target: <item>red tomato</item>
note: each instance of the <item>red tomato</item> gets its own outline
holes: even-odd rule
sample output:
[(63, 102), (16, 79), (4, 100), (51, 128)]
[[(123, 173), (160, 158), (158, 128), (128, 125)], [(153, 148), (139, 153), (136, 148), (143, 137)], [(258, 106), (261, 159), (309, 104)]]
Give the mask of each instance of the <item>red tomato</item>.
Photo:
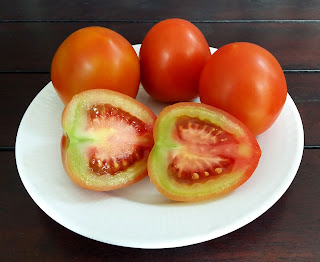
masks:
[(101, 27), (88, 27), (79, 30), (70, 35), (60, 46), (56, 52), (51, 65), (51, 78), (54, 86), (63, 103), (67, 104), (75, 94), (88, 89), (108, 89), (120, 92), (135, 98), (137, 94), (140, 82), (140, 70), (139, 59), (132, 46), (126, 39), (119, 34), (109, 29)]
[(280, 65), (274, 56), (269, 52), (260, 46), (250, 43), (234, 43), (223, 46), (219, 49), (210, 57), (203, 70), (200, 78), (199, 87), (199, 93), (201, 102), (220, 108), (235, 116), (245, 124), (251, 131), (255, 135), (260, 134), (268, 129), (275, 121), (279, 115), (285, 103), (287, 94), (287, 88), (285, 76)]
[(140, 51), (141, 77), (141, 83), (148, 94), (157, 99), (164, 102), (185, 101), (195, 98), (198, 94), (198, 84), (201, 71), (205, 63), (210, 56), (210, 50), (207, 41), (199, 29), (194, 25), (186, 20), (178, 19), (167, 19), (155, 25), (147, 34), (142, 43)]
[(257, 166), (261, 155), (261, 151), (256, 139), (244, 124), (234, 117), (222, 110), (204, 104), (189, 102), (173, 104), (167, 107), (159, 114), (154, 127), (154, 137), (155, 143), (148, 159), (148, 173), (151, 180), (160, 192), (171, 199), (179, 201), (195, 201), (213, 198), (232, 191), (248, 180), (253, 173)]
[(147, 159), (153, 145), (153, 127), (156, 117), (152, 111), (136, 100), (130, 97), (114, 91), (102, 89), (96, 89), (94, 90), (88, 90), (75, 95), (65, 108), (62, 117), (62, 124), (64, 132), (61, 143), (61, 149), (63, 165), (67, 174), (78, 185), (87, 189), (99, 191), (107, 191), (125, 187), (139, 181), (147, 175)]

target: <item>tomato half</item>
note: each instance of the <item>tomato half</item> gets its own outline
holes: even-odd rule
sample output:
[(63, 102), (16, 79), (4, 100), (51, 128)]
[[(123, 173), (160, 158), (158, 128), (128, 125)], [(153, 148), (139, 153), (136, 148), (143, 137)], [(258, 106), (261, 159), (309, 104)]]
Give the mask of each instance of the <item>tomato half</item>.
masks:
[(140, 51), (141, 77), (141, 82), (147, 93), (156, 99), (165, 102), (188, 101), (198, 96), (198, 84), (201, 71), (205, 63), (210, 56), (210, 50), (207, 42), (201, 31), (194, 25), (188, 21), (181, 19), (167, 19), (156, 24), (146, 35), (142, 43)]
[(79, 30), (70, 35), (59, 47), (54, 56), (51, 67), (51, 78), (54, 87), (64, 104), (66, 104), (71, 100), (72, 96), (85, 90), (92, 89), (108, 89), (120, 92), (135, 98), (137, 94), (140, 82), (140, 68), (139, 59), (132, 46), (123, 36), (109, 29), (101, 27), (88, 27)]
[(74, 96), (65, 108), (62, 117), (62, 124), (64, 132), (61, 144), (61, 148), (63, 164), (66, 172), (75, 183), (84, 188), (100, 191), (106, 191), (121, 188), (132, 184), (140, 180), (147, 175), (147, 159), (153, 145), (153, 127), (156, 117), (150, 109), (134, 99), (130, 97), (114, 91), (102, 89), (95, 89), (82, 92)]
[(179, 103), (166, 107), (159, 115), (155, 123), (154, 132), (155, 144), (149, 156), (148, 165), (148, 173), (151, 180), (160, 192), (172, 200), (183, 201), (195, 201), (214, 198), (232, 191), (247, 181), (257, 167), (261, 154), (260, 148), (255, 138), (243, 123), (229, 114), (219, 109), (203, 104), (188, 102)]
[(254, 135), (260, 134), (268, 129), (275, 121), (279, 115), (285, 103), (287, 94), (287, 89), (286, 80), (282, 68), (274, 56), (269, 52), (260, 46), (250, 43), (232, 43), (219, 48), (210, 58), (206, 64), (201, 74), (199, 85), (199, 94), (201, 102), (220, 108), (235, 116), (239, 119), (251, 130)]

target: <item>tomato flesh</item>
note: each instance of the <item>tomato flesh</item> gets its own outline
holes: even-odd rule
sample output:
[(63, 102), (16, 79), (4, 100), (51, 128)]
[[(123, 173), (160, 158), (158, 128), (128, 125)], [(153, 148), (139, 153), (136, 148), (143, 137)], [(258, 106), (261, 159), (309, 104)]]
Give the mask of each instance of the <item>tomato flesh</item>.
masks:
[(230, 192), (248, 180), (253, 173), (257, 166), (261, 155), (261, 150), (255, 138), (245, 125), (237, 119), (225, 112), (213, 107), (201, 104), (188, 102), (190, 103), (180, 103), (167, 107), (161, 112), (156, 121), (154, 131), (155, 144), (149, 156), (148, 165), (149, 177), (160, 192), (171, 199), (181, 201), (194, 201), (208, 199)]
[(177, 119), (176, 124), (176, 133), (180, 143), (183, 145), (183, 149), (177, 156), (173, 157), (169, 166), (170, 172), (169, 174), (173, 175), (176, 180), (189, 183), (200, 182), (204, 183), (210, 178), (227, 173), (231, 171), (235, 161), (235, 159), (227, 154), (225, 149), (231, 147), (229, 146), (237, 142), (235, 137), (218, 126), (206, 121), (202, 121), (197, 118), (193, 118), (184, 116)]
[(62, 121), (65, 134), (62, 143), (62, 156), (65, 169), (67, 173), (75, 183), (88, 189), (104, 191), (120, 188), (136, 182), (146, 176), (146, 167), (147, 159), (153, 145), (153, 138), (152, 133), (155, 116), (151, 111), (142, 104), (135, 100), (125, 95), (108, 90), (89, 90), (76, 95), (67, 106), (64, 111)]
[[(115, 108), (108, 104), (99, 104), (91, 107), (87, 112), (88, 113), (89, 127), (94, 129), (103, 128), (108, 131), (105, 135), (105, 141), (108, 145), (108, 147), (104, 147), (100, 150), (93, 148), (89, 149), (89, 153), (90, 157), (89, 164), (90, 169), (97, 175), (103, 175), (105, 174), (114, 175), (119, 172), (124, 171), (131, 166), (137, 161), (143, 158), (151, 149), (151, 145), (149, 144), (144, 147), (139, 144), (139, 137), (148, 137), (146, 126), (141, 120), (127, 112), (124, 111), (119, 108)], [(119, 129), (124, 135), (119, 137)], [(114, 130), (114, 132), (110, 132), (110, 130)], [(151, 136), (148, 140), (152, 140)]]

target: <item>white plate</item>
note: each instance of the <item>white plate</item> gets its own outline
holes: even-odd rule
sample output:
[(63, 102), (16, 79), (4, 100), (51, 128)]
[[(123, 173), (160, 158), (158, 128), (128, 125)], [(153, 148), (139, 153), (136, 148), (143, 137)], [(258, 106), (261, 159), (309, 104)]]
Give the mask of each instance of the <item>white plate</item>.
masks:
[[(251, 222), (271, 207), (285, 192), (294, 178), (299, 166), (302, 157), (304, 141), (303, 127), (299, 113), (289, 94), (286, 103), (280, 116), (271, 128), (257, 138), (262, 150), (262, 157), (256, 170), (250, 179), (240, 187), (228, 195), (214, 200), (194, 203), (183, 203), (170, 201), (159, 193), (147, 178), (132, 186), (111, 192), (95, 192), (82, 189), (73, 184), (65, 173), (61, 163), (60, 150), (60, 139), (62, 132), (60, 121), (63, 105), (50, 82), (34, 99), (25, 113), (19, 127), (16, 142), (16, 162), (21, 179), (26, 189), (37, 205), (54, 220), (69, 229), (79, 234), (95, 240), (111, 244), (129, 247), (148, 248), (163, 248), (185, 246), (216, 238), (231, 232)], [(147, 104), (157, 115), (165, 105), (150, 98), (140, 86), (137, 100)], [(135, 45), (135, 50), (139, 51), (140, 45)]]

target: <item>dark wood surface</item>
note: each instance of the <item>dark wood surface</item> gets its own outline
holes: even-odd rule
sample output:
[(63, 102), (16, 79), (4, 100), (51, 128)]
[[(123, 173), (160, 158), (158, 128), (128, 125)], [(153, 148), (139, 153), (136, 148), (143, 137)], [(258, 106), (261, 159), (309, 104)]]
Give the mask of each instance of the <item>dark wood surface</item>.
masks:
[[(111, 22), (16, 22), (0, 23), (0, 50), (7, 50), (0, 53), (0, 61), (7, 61), (0, 64), (0, 72), (22, 72), (49, 72), (51, 61), (56, 50), (63, 40), (73, 32), (86, 26), (93, 26), (97, 25), (106, 27), (116, 31), (123, 35), (132, 44), (136, 44), (141, 43), (146, 34), (156, 22), (140, 22), (138, 23), (113, 21)], [(195, 22), (194, 24), (202, 31), (210, 46), (218, 48), (228, 43), (243, 41), (252, 42), (262, 46), (271, 52), (278, 60), (284, 70), (318, 70), (320, 67), (320, 50), (316, 43), (320, 43), (320, 27), (318, 23), (263, 23), (259, 22), (245, 23), (203, 23)]]
[[(320, 86), (320, 22), (319, 17), (320, 1), (227, 1), (223, 0), (217, 1), (204, 0), (198, 1), (132, 1), (126, 0), (112, 1), (56, 1), (52, 0), (34, 1), (13, 0), (0, 2), (0, 85), (1, 89), (0, 148), (1, 173), (0, 196), (0, 261), (320, 261)], [(26, 191), (19, 177), (15, 161), (14, 149), (17, 130), (22, 117), (26, 109), (38, 92), (50, 81), (50, 64), (55, 51), (63, 40), (71, 33), (79, 28), (92, 25), (104, 26), (117, 31), (127, 38), (132, 44), (141, 43), (145, 35), (152, 26), (159, 21), (171, 17), (179, 17), (191, 21), (200, 28), (211, 46), (218, 47), (234, 41), (246, 41), (258, 44), (272, 52), (279, 61), (285, 72), (289, 93), (296, 104), (303, 122), (305, 134), (305, 147), (302, 162), (294, 181), (278, 202), (265, 213), (248, 225), (220, 238), (186, 247), (157, 250), (134, 249), (110, 245), (91, 240), (74, 233), (55, 222), (36, 205)]]

